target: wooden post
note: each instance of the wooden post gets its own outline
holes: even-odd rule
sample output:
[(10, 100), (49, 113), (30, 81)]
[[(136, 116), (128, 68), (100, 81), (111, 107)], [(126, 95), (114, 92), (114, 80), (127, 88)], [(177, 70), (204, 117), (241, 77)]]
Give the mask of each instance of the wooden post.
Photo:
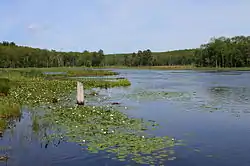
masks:
[(83, 84), (81, 82), (77, 82), (77, 104), (80, 105), (84, 105), (84, 95)]

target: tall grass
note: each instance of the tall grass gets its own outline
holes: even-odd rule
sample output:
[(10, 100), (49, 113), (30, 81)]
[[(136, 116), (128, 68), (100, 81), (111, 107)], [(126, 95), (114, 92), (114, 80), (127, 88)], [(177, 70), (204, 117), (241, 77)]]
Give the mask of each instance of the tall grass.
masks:
[(20, 107), (19, 104), (14, 103), (6, 102), (3, 100), (4, 101), (0, 101), (0, 118), (6, 118), (4, 119), (13, 118), (20, 117), (21, 115)]

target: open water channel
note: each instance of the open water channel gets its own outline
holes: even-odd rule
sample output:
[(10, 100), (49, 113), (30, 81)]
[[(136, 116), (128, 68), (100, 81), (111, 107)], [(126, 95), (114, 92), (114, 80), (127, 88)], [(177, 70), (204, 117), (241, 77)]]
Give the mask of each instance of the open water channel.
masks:
[[(163, 165), (174, 166), (250, 166), (250, 155), (249, 157), (250, 146), (249, 142), (250, 138), (250, 72), (210, 72), (155, 70), (150, 70), (114, 69), (120, 73), (119, 77), (126, 77), (131, 81), (132, 85), (126, 88), (116, 88), (105, 90), (100, 90), (100, 95), (95, 99), (89, 100), (88, 104), (108, 104), (112, 102), (118, 102), (121, 104), (116, 107), (130, 116), (156, 121), (160, 126), (158, 130), (148, 131), (152, 134), (159, 136), (170, 136), (184, 141), (185, 145), (175, 148), (175, 160), (168, 161)], [(0, 147), (7, 147), (1, 149), (1, 153), (7, 153), (10, 157), (6, 162), (2, 161), (0, 165), (19, 166), (81, 166), (85, 165), (100, 166), (112, 165), (116, 166), (123, 165), (135, 165), (135, 163), (127, 161), (123, 162), (106, 158), (98, 154), (91, 154), (84, 150), (77, 144), (60, 141), (48, 144), (42, 143), (32, 129), (31, 113), (24, 109), (23, 112), (23, 118), (17, 123), (14, 129), (6, 131), (0, 141)], [(101, 97), (105, 96), (105, 100)]]

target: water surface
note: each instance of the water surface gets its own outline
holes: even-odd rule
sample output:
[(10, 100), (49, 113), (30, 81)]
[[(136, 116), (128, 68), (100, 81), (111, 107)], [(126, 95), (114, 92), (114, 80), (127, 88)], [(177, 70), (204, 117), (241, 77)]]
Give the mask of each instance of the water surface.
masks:
[[(203, 72), (189, 71), (143, 70), (128, 70), (114, 70), (122, 74), (118, 77), (127, 77), (131, 82), (133, 86), (126, 88), (116, 88), (105, 90), (100, 90), (100, 96), (89, 100), (87, 104), (109, 104), (113, 102), (117, 102), (121, 103), (118, 107), (120, 110), (133, 117), (143, 118), (149, 120), (153, 120), (160, 124), (160, 129), (149, 132), (155, 135), (160, 136), (168, 135), (184, 141), (186, 146), (176, 147), (176, 160), (169, 161), (164, 165), (175, 166), (211, 166), (250, 166), (250, 160), (249, 155), (250, 145), (248, 141), (250, 137), (250, 72)], [(16, 127), (12, 130), (7, 131), (0, 142), (0, 145), (10, 146), (10, 149), (1, 151), (9, 154), (10, 158), (7, 163), (9, 165), (21, 166), (34, 165), (38, 166), (51, 165), (60, 165), (64, 166), (71, 165), (79, 166), (86, 165), (135, 165), (133, 162), (121, 162), (105, 158), (103, 155), (94, 154), (90, 154), (75, 143), (68, 143), (61, 140), (48, 145), (40, 142), (36, 135), (32, 130), (32, 122), (30, 119), (30, 114), (28, 110), (24, 110), (23, 119), (17, 123)], [(46, 134), (47, 130), (39, 132), (39, 134)], [(6, 165), (3, 161), (0, 165)], [(171, 95), (163, 95), (166, 93)]]

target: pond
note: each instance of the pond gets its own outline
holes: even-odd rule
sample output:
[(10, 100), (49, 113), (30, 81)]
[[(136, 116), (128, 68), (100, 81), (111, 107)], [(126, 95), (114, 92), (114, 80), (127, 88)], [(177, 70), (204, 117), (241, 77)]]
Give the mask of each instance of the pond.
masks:
[[(103, 105), (107, 105), (113, 102), (119, 103), (116, 107), (121, 111), (133, 117), (155, 121), (160, 124), (160, 129), (149, 131), (151, 134), (158, 136), (172, 136), (183, 141), (186, 146), (180, 146), (175, 149), (175, 160), (168, 161), (163, 165), (176, 166), (211, 166), (237, 166), (235, 165), (245, 166), (250, 165), (250, 160), (249, 156), (250, 144), (247, 143), (250, 138), (250, 72), (206, 72), (190, 71), (150, 70), (114, 69), (114, 71), (120, 73), (119, 77), (124, 77), (129, 79), (132, 84), (130, 87), (122, 88), (115, 88), (104, 90), (95, 89), (100, 92), (98, 96), (87, 100), (89, 104)], [(80, 146), (76, 144), (67, 142), (63, 140), (57, 140), (49, 144), (40, 141), (39, 135), (45, 135), (50, 131), (49, 127), (44, 127), (44, 130), (40, 130), (36, 133), (31, 119), (32, 115), (29, 110), (23, 109), (23, 118), (17, 122), (15, 128), (6, 132), (0, 141), (0, 147), (7, 147), (1, 149), (1, 154), (7, 153), (11, 157), (6, 162), (2, 161), (0, 165), (27, 166), (27, 165), (46, 166), (91, 165), (95, 166), (106, 165), (135, 165), (135, 163), (128, 161), (122, 162), (106, 158), (99, 154), (91, 154)]]

